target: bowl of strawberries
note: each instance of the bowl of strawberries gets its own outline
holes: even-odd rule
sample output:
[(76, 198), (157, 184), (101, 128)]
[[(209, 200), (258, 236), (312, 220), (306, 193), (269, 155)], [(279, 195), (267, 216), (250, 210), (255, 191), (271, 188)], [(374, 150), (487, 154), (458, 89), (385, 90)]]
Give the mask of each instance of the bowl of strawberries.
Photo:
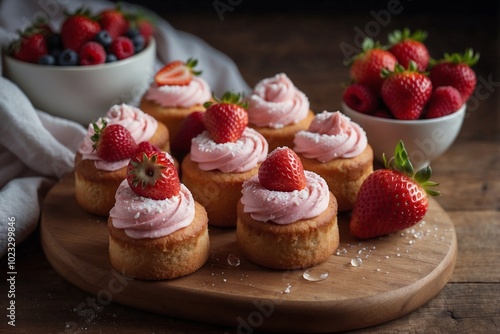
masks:
[(126, 13), (118, 7), (112, 7), (93, 14), (89, 9), (81, 8), (72, 13), (68, 13), (60, 26), (56, 29), (47, 21), (37, 21), (20, 33), (18, 38), (10, 44), (3, 57), (5, 76), (19, 86), (31, 101), (34, 107), (52, 114), (86, 125), (100, 117), (111, 106), (118, 103), (130, 103), (140, 97), (147, 88), (154, 73), (156, 50), (155, 41), (153, 37), (154, 25), (147, 17), (137, 13)]
[(467, 102), (473, 93), (476, 85), (476, 76), (472, 66), (479, 60), (479, 54), (468, 48), (464, 53), (445, 54), (439, 59), (432, 59), (424, 42), (427, 33), (419, 30), (412, 33), (407, 29), (394, 31), (388, 38), (389, 43), (385, 46), (368, 38), (364, 41), (362, 51), (348, 62), (352, 82), (345, 88), (342, 98), (342, 111), (365, 130), (377, 160), (382, 161), (382, 154), (390, 154), (397, 143), (402, 140), (412, 161), (417, 168), (423, 167), (440, 156), (453, 144), (461, 129), (465, 116)]

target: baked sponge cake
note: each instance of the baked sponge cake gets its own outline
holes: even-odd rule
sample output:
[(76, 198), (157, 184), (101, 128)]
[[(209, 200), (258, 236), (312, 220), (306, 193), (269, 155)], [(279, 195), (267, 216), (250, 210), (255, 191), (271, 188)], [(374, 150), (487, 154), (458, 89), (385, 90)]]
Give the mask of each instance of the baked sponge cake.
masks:
[(116, 161), (108, 161), (101, 158), (97, 155), (92, 138), (96, 133), (94, 124), (99, 128), (103, 128), (105, 122), (107, 127), (116, 124), (122, 125), (131, 135), (136, 144), (149, 143), (162, 150), (169, 151), (170, 147), (169, 133), (166, 126), (138, 108), (125, 104), (119, 104), (111, 107), (105, 116), (99, 119), (93, 124), (89, 124), (87, 132), (75, 157), (75, 193), (77, 202), (84, 210), (97, 215), (107, 216), (115, 201), (115, 194), (119, 184), (126, 178), (126, 170), (130, 157)]
[(272, 77), (266, 78), (257, 83), (252, 92), (247, 98), (248, 104), (249, 126), (255, 129), (263, 135), (268, 142), (270, 151), (282, 146), (293, 147), (293, 140), (296, 132), (307, 129), (313, 118), (314, 114), (310, 107), (310, 103), (307, 96), (297, 88), (287, 75), (283, 73), (279, 73)]
[(261, 266), (274, 269), (290, 269), (305, 268), (321, 263), (330, 257), (339, 246), (339, 233), (337, 221), (337, 203), (334, 195), (330, 192), (326, 183), (320, 176), (312, 172), (303, 170), (300, 160), (291, 149), (285, 147), (274, 150), (262, 164), (257, 175), (251, 178), (243, 184), (242, 196), (237, 209), (238, 214), (236, 231), (237, 243), (244, 256), (252, 262)]
[(207, 82), (197, 74), (201, 73), (193, 69), (197, 65), (197, 61), (191, 58), (185, 62), (177, 60), (167, 64), (158, 71), (155, 76), (155, 80), (142, 97), (139, 107), (145, 112), (151, 115), (161, 122), (165, 124), (169, 130), (172, 140), (176, 137), (185, 118), (194, 111), (205, 111), (204, 103), (211, 100), (212, 95), (211, 90)]
[(361, 127), (339, 111), (333, 112), (324, 111), (316, 115), (308, 130), (299, 131), (295, 136), (293, 148), (300, 158), (305, 169), (315, 172), (325, 179), (330, 189), (337, 199), (339, 211), (347, 211), (352, 209), (362, 182), (373, 172), (373, 151), (367, 140), (366, 133)]
[(154, 280), (171, 279), (191, 274), (201, 267), (208, 260), (210, 245), (208, 230), (208, 219), (205, 209), (193, 199), (191, 193), (179, 180), (176, 169), (168, 153), (149, 151), (139, 153), (130, 161), (127, 179), (121, 183), (116, 193), (116, 202), (110, 213), (108, 221), (109, 237), (109, 254), (112, 266), (123, 275), (145, 280)]
[(204, 122), (207, 129), (192, 139), (190, 152), (183, 160), (181, 165), (182, 181), (192, 192), (195, 199), (203, 205), (207, 211), (210, 225), (226, 227), (236, 227), (236, 208), (241, 195), (242, 186), (244, 181), (257, 174), (260, 164), (266, 157), (268, 153), (268, 144), (264, 137), (254, 129), (247, 127), (248, 119), (247, 113), (243, 106), (238, 104), (241, 96), (233, 96), (229, 92), (222, 100), (209, 106), (205, 114)]

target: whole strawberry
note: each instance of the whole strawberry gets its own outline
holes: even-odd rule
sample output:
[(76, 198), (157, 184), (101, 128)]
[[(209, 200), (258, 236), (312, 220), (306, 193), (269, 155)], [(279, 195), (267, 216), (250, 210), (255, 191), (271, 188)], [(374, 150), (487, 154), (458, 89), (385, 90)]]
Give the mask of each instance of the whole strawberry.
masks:
[(191, 147), (191, 140), (206, 129), (203, 121), (205, 112), (199, 111), (194, 111), (186, 117), (186, 118), (182, 123), (178, 133), (173, 139), (171, 144), (171, 148), (174, 155), (179, 158), (183, 156), (189, 152)]
[(479, 53), (474, 54), (473, 49), (468, 49), (462, 54), (455, 53), (453, 54), (445, 54), (443, 59), (432, 62), (429, 76), (434, 87), (445, 86), (452, 86), (458, 90), (462, 97), (462, 103), (466, 103), (467, 101), (474, 91), (476, 86), (477, 80), (475, 72), (471, 67), (476, 64), (480, 57)]
[(433, 86), (431, 81), (427, 75), (418, 71), (416, 63), (411, 60), (408, 69), (404, 69), (399, 63), (393, 72), (383, 71), (384, 80), (381, 91), (381, 95), (384, 102), (392, 114), (396, 119), (409, 120), (419, 119), (424, 111), (424, 107), (428, 101), (432, 93)]
[(34, 27), (28, 28), (20, 34), (20, 38), (16, 41), (10, 45), (12, 56), (16, 59), (32, 63), (38, 63), (40, 58), (48, 53), (48, 49), (47, 44), (46, 35), (44, 31)]
[(69, 14), (63, 23), (60, 32), (64, 49), (72, 49), (78, 53), (84, 44), (94, 39), (101, 29), (99, 23), (91, 15), (90, 11), (84, 8), (80, 8), (75, 13)]
[(462, 98), (459, 92), (454, 87), (450, 86), (441, 86), (434, 89), (434, 90), (428, 103), (426, 109), (424, 117), (429, 119), (430, 118), (436, 118), (448, 115), (459, 110), (462, 105)]
[(402, 141), (396, 146), (394, 157), (387, 161), (384, 154), (383, 159), (385, 168), (376, 170), (367, 177), (360, 187), (350, 220), (350, 232), (355, 238), (367, 239), (381, 236), (411, 227), (423, 219), (428, 209), (428, 195), (437, 196), (439, 192), (430, 188), (438, 184), (429, 180), (432, 172), (430, 166), (425, 167), (415, 173)]
[(95, 134), (90, 138), (94, 143), (93, 147), (100, 158), (106, 161), (112, 162), (131, 158), (137, 152), (137, 144), (128, 130), (124, 126), (117, 124), (108, 125), (104, 120), (101, 128), (95, 122), (93, 126)]
[(269, 190), (278, 191), (289, 192), (297, 190), (301, 190), (305, 188), (307, 184), (306, 178), (301, 160), (294, 151), (287, 147), (279, 147), (274, 150), (268, 155), (266, 159), (259, 168), (258, 175), (259, 181), (263, 187)]
[(364, 84), (368, 86), (378, 95), (382, 86), (383, 78), (381, 78), (381, 73), (382, 69), (386, 69), (390, 71), (393, 71), (397, 63), (397, 61), (394, 55), (386, 50), (369, 38), (366, 38), (363, 43), (362, 48), (362, 52), (353, 58), (350, 64), (350, 74), (351, 78), (354, 82)]
[(178, 195), (180, 191), (180, 180), (176, 169), (168, 154), (164, 152), (146, 151), (148, 152), (140, 152), (131, 158), (127, 168), (127, 181), (132, 190), (138, 195), (156, 200), (163, 200)]
[(389, 51), (395, 56), (399, 64), (401, 64), (404, 68), (408, 68), (410, 61), (412, 60), (416, 62), (419, 71), (426, 71), (430, 58), (429, 52), (425, 44), (423, 43), (427, 36), (426, 31), (418, 30), (413, 33), (412, 34), (408, 28), (402, 30), (396, 30), (388, 36), (388, 38), (390, 45)]
[(98, 21), (100, 25), (102, 30), (107, 30), (113, 40), (114, 39), (125, 34), (125, 33), (128, 28), (128, 23), (124, 14), (121, 9), (119, 5), (116, 8), (106, 9), (102, 11), (98, 14)]
[(204, 119), (205, 127), (212, 139), (217, 143), (236, 142), (241, 136), (248, 124), (248, 114), (246, 110), (246, 104), (241, 101), (241, 94), (235, 94), (227, 91), (220, 100), (215, 97), (216, 103), (208, 102), (205, 105), (206, 109)]

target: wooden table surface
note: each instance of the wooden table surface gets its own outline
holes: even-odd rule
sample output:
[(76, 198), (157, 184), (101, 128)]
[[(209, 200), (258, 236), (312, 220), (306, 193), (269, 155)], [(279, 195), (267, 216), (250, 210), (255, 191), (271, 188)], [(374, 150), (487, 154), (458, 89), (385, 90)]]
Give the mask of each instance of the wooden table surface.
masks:
[[(442, 196), (437, 199), (455, 225), (458, 242), (458, 257), (452, 279), (437, 296), (419, 309), (396, 320), (351, 333), (500, 333), (500, 94), (499, 60), (498, 9), (477, 1), (446, 12), (444, 6), (422, 9), (419, 2), (400, 2), (397, 13), (388, 11), (396, 1), (370, 2), (357, 10), (341, 3), (324, 7), (314, 1), (298, 5), (288, 2), (289, 11), (277, 10), (265, 2), (225, 1), (206, 1), (201, 9), (189, 11), (164, 6), (158, 9), (176, 28), (196, 34), (234, 59), (248, 83), (252, 86), (261, 79), (283, 71), (307, 94), (315, 111), (339, 109), (343, 84), (349, 81), (347, 68), (343, 64), (344, 54), (341, 45), (355, 46), (358, 32), (368, 32), (376, 39), (385, 41), (388, 32), (405, 27), (428, 30), (429, 36), (427, 42), (432, 55), (437, 58), (445, 52), (463, 51), (469, 46), (482, 54), (477, 67), (478, 85), (459, 136), (449, 151), (433, 163), (434, 180), (439, 182)], [(34, 333), (237, 333), (236, 329), (156, 315), (113, 303), (104, 305), (96, 303), (96, 298), (65, 281), (48, 263), (41, 248), (38, 230), (16, 249), (16, 328), (6, 326), (5, 314), (0, 325), (0, 332)], [(221, 18), (213, 7), (213, 3), (224, 3), (229, 5)], [(5, 296), (7, 289), (4, 278), (2, 282), (2, 309), (6, 312)], [(8, 268), (5, 256), (2, 260), (2, 268)]]

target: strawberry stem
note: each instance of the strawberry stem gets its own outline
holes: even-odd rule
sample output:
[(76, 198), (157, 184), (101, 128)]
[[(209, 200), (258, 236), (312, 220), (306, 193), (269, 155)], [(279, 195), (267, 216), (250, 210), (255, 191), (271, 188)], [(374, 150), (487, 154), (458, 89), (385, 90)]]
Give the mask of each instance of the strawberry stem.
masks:
[(426, 193), (432, 196), (436, 196), (440, 195), (440, 192), (430, 188), (438, 185), (438, 183), (429, 180), (432, 174), (432, 168), (428, 165), (419, 170), (415, 174), (414, 168), (410, 160), (402, 140), (400, 140), (396, 147), (394, 152), (394, 156), (387, 160), (384, 152), (383, 156), (382, 156), (385, 168), (395, 170), (400, 172), (415, 180), (424, 189)]
[[(221, 98), (217, 98), (217, 97), (214, 92), (213, 97), (214, 101), (218, 103), (225, 103), (234, 104), (239, 106), (245, 109), (248, 107), (248, 103), (244, 100), (244, 93), (236, 93), (229, 91), (228, 91), (223, 94)], [(214, 104), (212, 101), (207, 101), (209, 102), (204, 103), (204, 107), (207, 108)]]

